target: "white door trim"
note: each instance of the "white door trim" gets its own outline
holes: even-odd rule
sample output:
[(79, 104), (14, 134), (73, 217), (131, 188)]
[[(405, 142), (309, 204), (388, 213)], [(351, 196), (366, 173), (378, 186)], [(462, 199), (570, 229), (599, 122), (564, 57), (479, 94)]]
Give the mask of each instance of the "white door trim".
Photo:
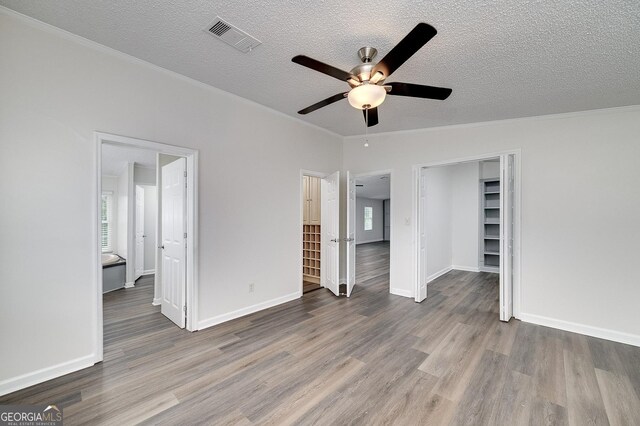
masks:
[[(389, 212), (391, 224), (393, 224), (394, 220), (394, 188), (393, 184), (394, 180), (393, 176), (394, 172), (394, 169), (386, 169), (382, 170), (372, 171), (362, 173), (354, 174), (354, 178), (384, 175), (389, 175), (390, 185), (390, 197), (391, 203)], [(394, 241), (394, 232), (395, 226), (390, 226), (389, 243), (389, 293), (406, 297), (405, 290), (395, 288), (393, 284), (394, 274), (393, 275), (394, 267), (393, 257)], [(356, 200), (357, 198), (357, 190), (356, 192)], [(383, 236), (384, 234), (384, 228), (383, 230)]]
[[(419, 223), (421, 213), (419, 207), (421, 169), (429, 167), (442, 166), (499, 158), (508, 155), (513, 155), (515, 171), (514, 178), (514, 187), (515, 193), (513, 211), (514, 218), (513, 237), (513, 283), (512, 287), (513, 307), (513, 316), (519, 320), (521, 309), (521, 292), (520, 288), (521, 278), (521, 150), (517, 149), (476, 155), (467, 157), (450, 159), (427, 163), (413, 165), (413, 197), (412, 215), (413, 227), (412, 234), (414, 238), (413, 260), (414, 298), (418, 295), (420, 280), (418, 272), (421, 266), (420, 262)], [(503, 236), (503, 229), (501, 225), (501, 240)]]
[(198, 305), (198, 224), (198, 151), (190, 148), (182, 147), (96, 131), (94, 135), (96, 147), (96, 159), (95, 168), (96, 184), (94, 188), (94, 198), (96, 202), (93, 207), (93, 233), (95, 252), (95, 265), (96, 276), (94, 282), (94, 306), (95, 310), (92, 314), (94, 334), (94, 361), (99, 362), (103, 360), (103, 324), (101, 251), (99, 235), (100, 226), (101, 194), (102, 180), (101, 182), (102, 147), (103, 143), (151, 150), (160, 153), (185, 157), (187, 162), (187, 241), (186, 288), (187, 294), (186, 301), (187, 309), (186, 328), (190, 331), (197, 331)]

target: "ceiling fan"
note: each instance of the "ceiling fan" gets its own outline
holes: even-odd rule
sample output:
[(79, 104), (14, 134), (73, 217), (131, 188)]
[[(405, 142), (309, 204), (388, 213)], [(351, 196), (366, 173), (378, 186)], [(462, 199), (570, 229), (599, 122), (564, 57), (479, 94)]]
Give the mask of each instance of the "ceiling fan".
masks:
[(325, 106), (329, 105), (346, 97), (354, 108), (363, 110), (366, 125), (370, 127), (378, 124), (378, 112), (377, 107), (384, 101), (387, 94), (392, 95), (441, 100), (446, 99), (451, 93), (453, 89), (406, 83), (396, 82), (384, 84), (387, 78), (432, 38), (437, 34), (436, 29), (425, 23), (420, 23), (406, 36), (380, 61), (375, 66), (372, 62), (378, 51), (371, 47), (364, 47), (358, 50), (358, 55), (362, 63), (347, 72), (303, 55), (293, 56), (292, 61), (348, 83), (351, 88), (348, 92), (339, 93), (298, 111), (299, 114), (307, 114)]

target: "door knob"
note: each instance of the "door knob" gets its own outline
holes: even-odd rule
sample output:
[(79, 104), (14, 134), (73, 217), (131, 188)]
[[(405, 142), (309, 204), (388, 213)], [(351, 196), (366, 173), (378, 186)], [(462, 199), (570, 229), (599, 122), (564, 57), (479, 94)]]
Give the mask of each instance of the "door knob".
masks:
[(337, 243), (341, 240), (337, 239), (332, 239), (331, 242), (335, 242)]

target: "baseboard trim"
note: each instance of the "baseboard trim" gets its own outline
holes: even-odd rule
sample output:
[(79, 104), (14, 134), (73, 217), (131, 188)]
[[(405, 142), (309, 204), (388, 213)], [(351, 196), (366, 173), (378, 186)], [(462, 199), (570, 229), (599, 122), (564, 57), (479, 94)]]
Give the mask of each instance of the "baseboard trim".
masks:
[(144, 270), (142, 274), (142, 276), (150, 275), (155, 274), (155, 269), (150, 269), (152, 270)]
[(469, 266), (453, 265), (452, 268), (454, 270), (464, 271), (471, 272), (480, 272), (480, 269), (477, 267)]
[(124, 286), (124, 288), (133, 288), (135, 286), (135, 282), (126, 282)]
[(0, 383), (0, 396), (8, 394), (64, 375), (95, 365), (95, 354), (90, 355), (78, 358), (49, 367), (38, 370), (5, 380)]
[(522, 313), (518, 316), (521, 321), (571, 332), (631, 345), (640, 347), (640, 336), (632, 334), (577, 323), (531, 314)]
[(154, 298), (152, 302), (153, 307), (154, 306), (158, 306), (161, 305), (161, 298)]
[(297, 299), (301, 297), (301, 290), (300, 290), (293, 293), (240, 309), (203, 320), (198, 322), (198, 330), (200, 330), (213, 326), (238, 318), (272, 307)]
[(413, 292), (405, 289), (395, 288), (390, 288), (389, 292), (394, 295), (411, 298), (415, 298)]
[(432, 281), (445, 274), (449, 272), (453, 269), (452, 266), (448, 266), (437, 272), (427, 277), (426, 280), (427, 284)]

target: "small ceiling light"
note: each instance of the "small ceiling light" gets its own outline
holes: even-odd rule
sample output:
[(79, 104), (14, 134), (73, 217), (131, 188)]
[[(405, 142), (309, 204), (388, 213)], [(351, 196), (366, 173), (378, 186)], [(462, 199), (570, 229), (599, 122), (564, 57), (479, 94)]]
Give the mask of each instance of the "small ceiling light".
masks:
[(380, 105), (385, 99), (386, 95), (386, 91), (384, 87), (373, 84), (369, 84), (365, 83), (350, 90), (348, 94), (348, 101), (354, 108), (361, 109), (365, 109), (374, 108)]

